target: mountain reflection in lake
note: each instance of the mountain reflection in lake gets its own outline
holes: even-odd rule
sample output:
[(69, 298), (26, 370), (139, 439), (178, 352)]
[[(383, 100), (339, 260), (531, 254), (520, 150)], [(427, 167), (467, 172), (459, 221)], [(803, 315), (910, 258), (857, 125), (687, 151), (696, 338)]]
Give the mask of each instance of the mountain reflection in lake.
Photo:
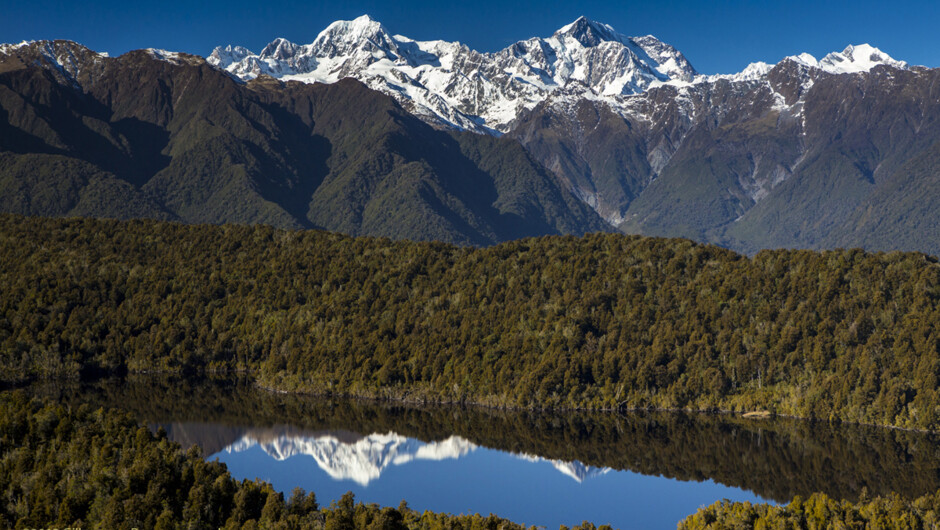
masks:
[(623, 471), (596, 468), (576, 462), (557, 461), (481, 447), (458, 436), (435, 442), (424, 442), (392, 433), (376, 434), (345, 441), (332, 434), (309, 436), (279, 436), (260, 441), (250, 434), (211, 457), (224, 461), (235, 476), (269, 480), (277, 489), (288, 492), (297, 485), (316, 492), (320, 499), (336, 499), (347, 491), (353, 491), (359, 500), (395, 506), (404, 498), (413, 508), (456, 513), (492, 513), (529, 524), (555, 528), (562, 524), (572, 525), (587, 519), (621, 528), (674, 528), (677, 521), (700, 506), (721, 498), (760, 501), (753, 493), (708, 482), (686, 482)]
[(478, 446), (458, 436), (452, 436), (443, 441), (426, 443), (390, 432), (386, 434), (375, 433), (362, 437), (358, 437), (332, 433), (309, 437), (284, 435), (270, 437), (247, 434), (217, 454), (224, 461), (237, 460), (237, 457), (229, 457), (224, 455), (236, 455), (257, 447), (270, 457), (278, 461), (283, 461), (295, 456), (303, 455), (313, 459), (317, 466), (334, 480), (351, 481), (363, 487), (381, 476), (382, 472), (391, 465), (400, 465), (422, 460), (437, 461), (460, 458), (475, 450)]
[[(270, 435), (249, 433), (215, 455), (226, 461), (231, 459), (221, 455), (242, 453), (257, 447), (270, 457), (279, 461), (300, 455), (311, 457), (320, 469), (335, 480), (350, 480), (363, 487), (380, 477), (383, 471), (391, 465), (398, 466), (417, 461), (438, 461), (462, 458), (479, 449), (488, 450), (458, 436), (452, 436), (442, 441), (425, 442), (390, 432), (385, 434), (375, 433), (362, 437), (343, 432), (312, 436)], [(546, 459), (534, 455), (516, 454), (516, 457), (530, 463), (548, 463), (561, 473), (580, 483), (586, 479), (604, 474), (612, 470), (608, 467), (597, 468), (580, 463)]]
[(247, 381), (215, 380), (188, 381), (137, 377), (58, 388), (33, 387), (33, 391), (68, 401), (125, 408), (143, 422), (165, 428), (169, 436), (185, 446), (199, 444), (207, 456), (224, 461), (235, 477), (266, 479), (287, 493), (297, 485), (316, 492), (324, 505), (351, 489), (359, 500), (395, 506), (405, 498), (413, 508), (439, 511), (493, 513), (525, 523), (555, 527), (587, 520), (622, 527), (670, 527), (697, 508), (720, 499), (789, 501), (793, 496), (822, 491), (832, 496), (853, 500), (865, 489), (872, 495), (896, 492), (909, 499), (940, 489), (940, 445), (935, 437), (913, 432), (782, 419), (751, 421), (732, 416), (671, 413), (602, 414), (511, 412), (459, 407), (423, 407), (279, 395), (256, 390)]

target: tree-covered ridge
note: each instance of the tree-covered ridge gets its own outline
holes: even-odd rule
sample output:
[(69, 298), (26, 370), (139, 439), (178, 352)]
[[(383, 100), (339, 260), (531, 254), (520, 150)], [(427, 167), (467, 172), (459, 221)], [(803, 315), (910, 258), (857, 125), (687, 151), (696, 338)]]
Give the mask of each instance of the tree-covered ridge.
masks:
[[(411, 510), (404, 501), (396, 508), (357, 503), (350, 493), (320, 509), (315, 495), (297, 488), (287, 500), (267, 482), (232, 479), (223, 463), (204, 461), (197, 446), (184, 453), (178, 444), (167, 440), (164, 432), (153, 433), (119, 412), (85, 406), (67, 407), (25, 397), (22, 392), (0, 394), (0, 528), (86, 527), (103, 528), (189, 528), (356, 529), (392, 530), (405, 529), (522, 530), (526, 527), (492, 515), (453, 515)], [(594, 530), (594, 525), (585, 522), (580, 528)]]
[(70, 375), (88, 371), (252, 369), (261, 384), (285, 390), (435, 401), (461, 401), (511, 407), (665, 408), (767, 410), (782, 414), (940, 430), (937, 383), (940, 318), (940, 268), (935, 258), (917, 253), (870, 254), (860, 251), (764, 251), (749, 259), (720, 248), (685, 241), (606, 234), (526, 239), (481, 249), (244, 226), (188, 226), (161, 222), (42, 219), (7, 216), (0, 218), (0, 371), (6, 379)]

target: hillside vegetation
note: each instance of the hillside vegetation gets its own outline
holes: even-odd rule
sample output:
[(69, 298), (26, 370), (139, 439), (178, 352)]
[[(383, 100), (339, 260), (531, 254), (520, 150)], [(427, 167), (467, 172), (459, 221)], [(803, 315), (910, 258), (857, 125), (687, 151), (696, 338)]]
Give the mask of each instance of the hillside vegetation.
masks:
[(0, 216), (0, 373), (9, 383), (39, 377), (74, 377), (83, 372), (250, 370), (261, 385), (293, 391), (536, 408), (665, 408), (762, 410), (798, 416), (940, 430), (937, 379), (940, 345), (940, 271), (936, 258), (916, 253), (869, 254), (861, 251), (764, 251), (749, 259), (723, 249), (685, 241), (608, 234), (527, 239), (482, 249), (344, 236), (316, 231), (284, 231), (261, 226), (189, 226), (165, 222), (46, 219)]
[(815, 494), (806, 499), (796, 497), (789, 505), (779, 506), (741, 502), (720, 501), (702, 508), (679, 523), (679, 530), (746, 528), (762, 529), (773, 528), (796, 529), (843, 528), (911, 529), (936, 528), (940, 523), (940, 492), (909, 501), (893, 496), (862, 500), (856, 503), (837, 500), (822, 494)]

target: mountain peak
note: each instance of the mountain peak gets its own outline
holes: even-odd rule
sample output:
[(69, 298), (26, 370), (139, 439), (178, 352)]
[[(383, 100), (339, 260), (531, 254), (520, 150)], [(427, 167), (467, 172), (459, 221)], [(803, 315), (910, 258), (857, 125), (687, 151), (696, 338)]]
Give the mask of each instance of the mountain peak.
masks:
[(571, 32), (575, 28), (579, 26), (583, 26), (592, 22), (593, 21), (582, 15), (570, 23), (565, 25), (558, 29), (555, 33), (560, 34)]
[(505, 131), (521, 110), (532, 108), (553, 93), (582, 94), (591, 97), (613, 97), (640, 93), (655, 84), (672, 81), (691, 82), (697, 73), (679, 51), (652, 36), (631, 38), (619, 33), (612, 26), (580, 17), (547, 38), (532, 37), (495, 53), (479, 53), (459, 44), (440, 41), (418, 41), (389, 33), (383, 25), (367, 14), (354, 19), (334, 22), (323, 30), (311, 44), (299, 46), (282, 39), (275, 40), (258, 56), (242, 48), (217, 48), (209, 59), (210, 63), (248, 81), (262, 74), (308, 82), (334, 82), (346, 77), (355, 77), (372, 88), (393, 96), (416, 114), (436, 123), (483, 132)]
[(234, 63), (237, 63), (254, 54), (253, 52), (241, 46), (226, 45), (228, 46), (217, 46), (207, 58), (207, 62), (223, 69)]
[(819, 61), (821, 68), (834, 73), (853, 73), (870, 71), (875, 66), (882, 64), (904, 69), (908, 67), (906, 62), (896, 60), (870, 44), (865, 43), (857, 45), (849, 45), (840, 53), (832, 52)]
[(623, 42), (624, 36), (620, 34), (609, 25), (601, 23), (591, 20), (584, 16), (580, 16), (574, 21), (557, 30), (554, 35), (560, 37), (570, 37), (576, 40), (586, 47), (593, 47), (598, 45), (602, 42), (609, 41)]
[(68, 40), (57, 39), (55, 40), (24, 40), (17, 44), (0, 44), (0, 53), (6, 54), (35, 52), (47, 55), (68, 54), (73, 54), (80, 53), (103, 57), (107, 57), (108, 53), (100, 53), (92, 50), (79, 43)]
[(369, 14), (364, 14), (352, 20), (342, 20), (331, 23), (327, 28), (322, 31), (315, 40), (315, 44), (324, 40), (336, 39), (343, 37), (347, 40), (352, 40), (364, 38), (371, 38), (377, 35), (387, 33), (383, 25), (374, 19)]
[(906, 62), (896, 60), (870, 44), (860, 44), (856, 45), (849, 45), (841, 52), (832, 52), (819, 60), (809, 53), (803, 53), (796, 56), (791, 56), (784, 59), (809, 67), (817, 68), (829, 73), (838, 74), (868, 72), (877, 65), (885, 65), (903, 69), (908, 67)]
[(98, 64), (108, 57), (108, 53), (98, 53), (76, 42), (67, 40), (40, 40), (36, 41), (24, 41), (18, 44), (0, 44), (0, 61), (11, 60), (21, 65), (30, 64), (44, 64), (57, 76), (61, 76), (74, 83), (80, 71), (85, 70)]
[(276, 38), (264, 48), (260, 54), (261, 59), (269, 57), (281, 60), (285, 60), (291, 57), (297, 52), (298, 46), (284, 38)]

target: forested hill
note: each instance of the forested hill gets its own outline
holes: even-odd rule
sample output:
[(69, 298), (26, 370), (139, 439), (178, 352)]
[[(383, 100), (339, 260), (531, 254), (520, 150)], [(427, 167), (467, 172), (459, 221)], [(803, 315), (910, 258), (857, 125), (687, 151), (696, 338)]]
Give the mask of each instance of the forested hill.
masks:
[(727, 250), (686, 241), (606, 234), (525, 239), (483, 249), (345, 236), (317, 231), (284, 231), (262, 226), (190, 226), (164, 222), (26, 218), (0, 216), (0, 372), (7, 381), (105, 371), (186, 371), (243, 369), (252, 371), (262, 385), (288, 390), (435, 401), (463, 401), (514, 407), (652, 407), (759, 410), (810, 417), (940, 430), (937, 378), (940, 343), (940, 266), (934, 257), (916, 253), (869, 254), (861, 251), (764, 251), (749, 259)]

